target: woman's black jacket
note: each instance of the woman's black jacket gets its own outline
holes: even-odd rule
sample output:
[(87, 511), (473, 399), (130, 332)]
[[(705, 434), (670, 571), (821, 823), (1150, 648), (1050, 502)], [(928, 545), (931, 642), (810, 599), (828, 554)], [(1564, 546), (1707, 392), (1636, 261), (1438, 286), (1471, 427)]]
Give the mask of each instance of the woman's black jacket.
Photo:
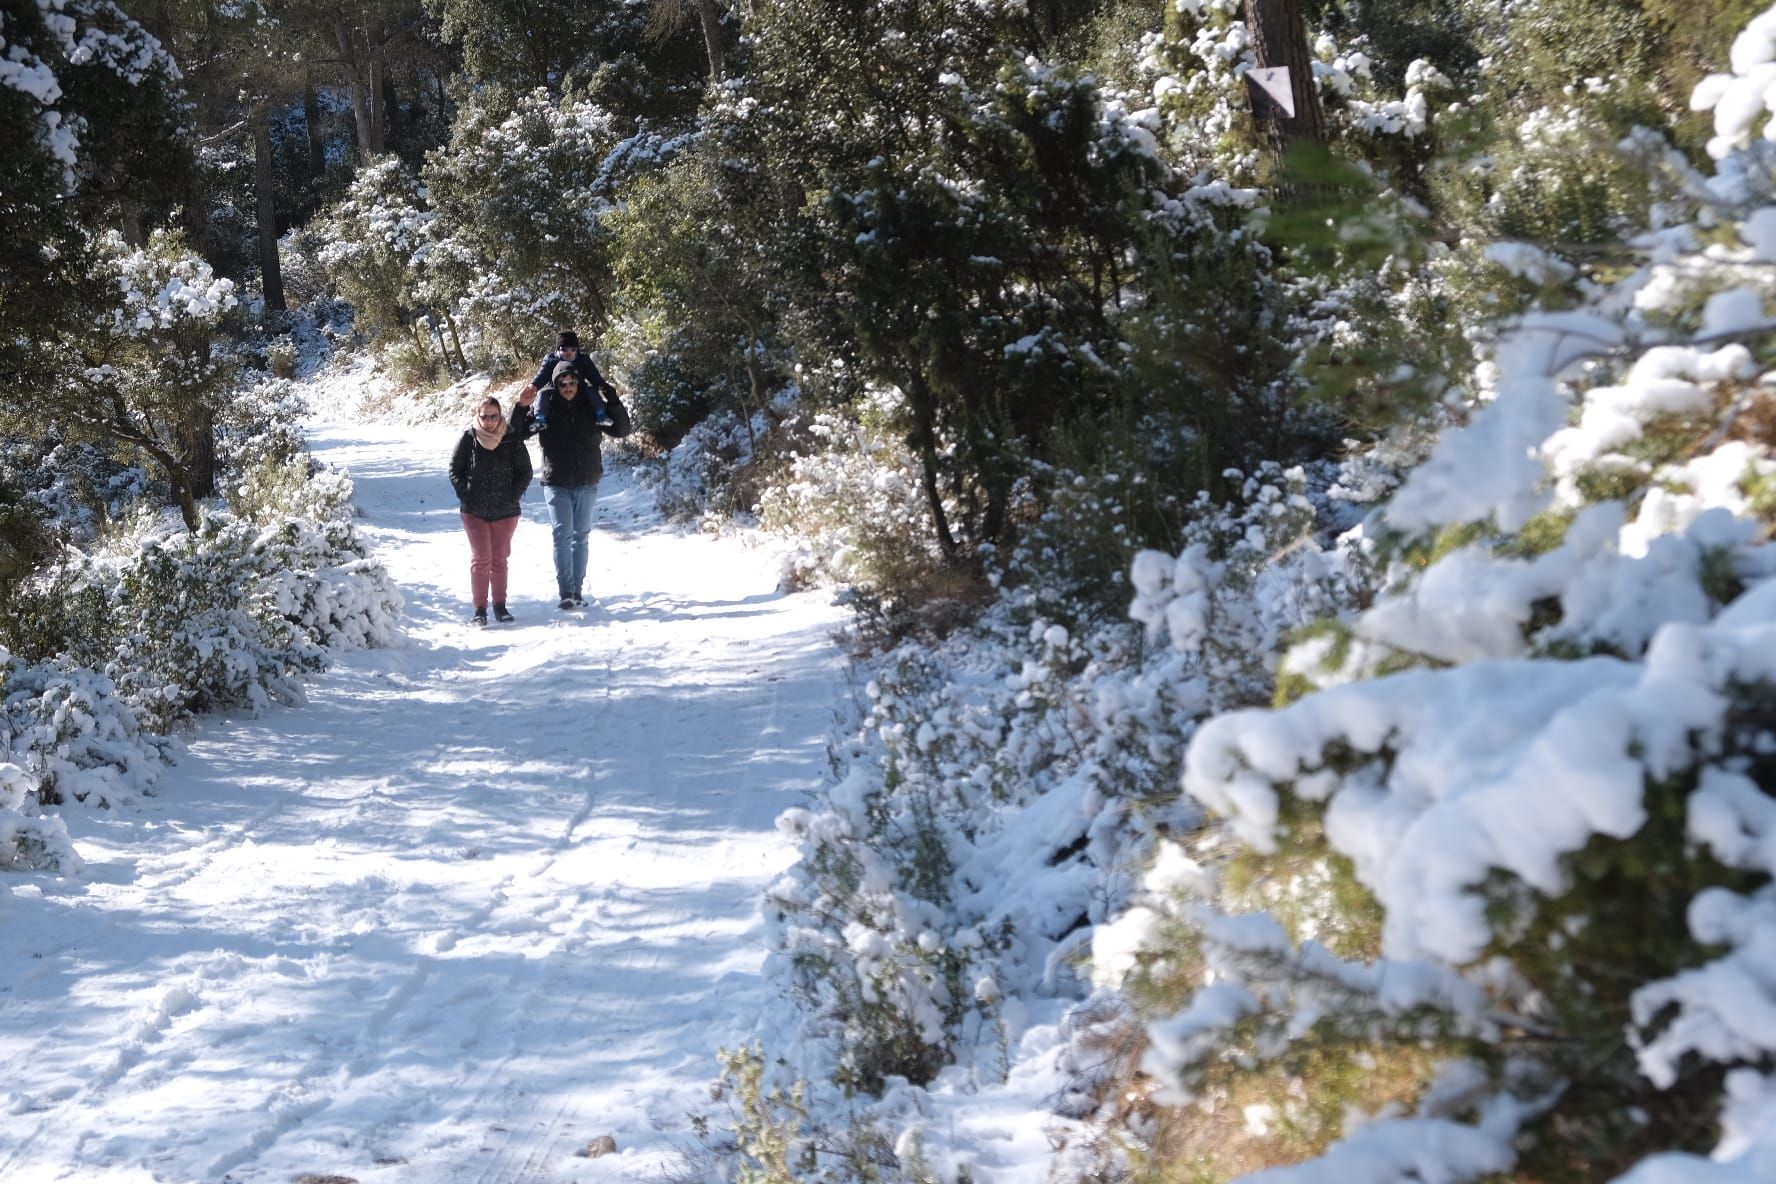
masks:
[(450, 478), (463, 511), (484, 520), (494, 521), (517, 516), (521, 513), (521, 497), (532, 481), (533, 467), (529, 452), (516, 433), (509, 429), (495, 449), (489, 450), (478, 443), (473, 429), (468, 429), (458, 442), (450, 466)]

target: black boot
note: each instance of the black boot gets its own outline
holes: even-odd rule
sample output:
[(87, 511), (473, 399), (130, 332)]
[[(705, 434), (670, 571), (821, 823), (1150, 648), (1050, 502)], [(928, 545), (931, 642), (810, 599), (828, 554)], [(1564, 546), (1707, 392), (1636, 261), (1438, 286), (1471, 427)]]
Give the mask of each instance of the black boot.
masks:
[(488, 619), (486, 607), (481, 607), (476, 609), (471, 619), (471, 624), (483, 627), (488, 624)]
[(501, 623), (507, 623), (511, 622), (515, 619), (504, 603), (496, 603), (493, 607), (494, 618)]

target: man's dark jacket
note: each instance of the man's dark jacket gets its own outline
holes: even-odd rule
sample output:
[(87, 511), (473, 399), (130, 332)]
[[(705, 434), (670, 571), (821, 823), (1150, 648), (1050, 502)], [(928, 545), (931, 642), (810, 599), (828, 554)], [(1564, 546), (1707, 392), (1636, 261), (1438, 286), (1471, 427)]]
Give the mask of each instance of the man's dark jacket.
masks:
[(629, 435), (634, 429), (630, 414), (612, 388), (605, 391), (606, 409), (614, 422), (601, 426), (596, 421), (597, 410), (592, 400), (581, 395), (569, 400), (555, 391), (547, 428), (539, 433), (535, 429), (533, 408), (520, 405), (513, 410), (511, 434), (524, 441), (534, 434), (539, 436), (543, 458), (541, 480), (544, 486), (573, 486), (595, 485), (603, 474), (601, 443), (604, 436), (619, 438)]
[(474, 430), (469, 428), (458, 442), (450, 466), (451, 482), (464, 511), (484, 520), (495, 521), (517, 516), (522, 510), (521, 499), (533, 476), (533, 466), (522, 436), (509, 429), (498, 447), (491, 451), (477, 444)]

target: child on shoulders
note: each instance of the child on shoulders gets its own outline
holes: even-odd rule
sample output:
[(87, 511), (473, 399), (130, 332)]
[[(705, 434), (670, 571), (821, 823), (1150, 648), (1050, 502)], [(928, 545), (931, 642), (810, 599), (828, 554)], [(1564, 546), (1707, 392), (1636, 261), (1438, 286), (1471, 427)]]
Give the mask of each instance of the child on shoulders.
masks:
[(581, 352), (577, 334), (570, 329), (558, 333), (556, 349), (544, 358), (536, 375), (521, 393), (524, 398), (541, 391), (534, 413), (534, 428), (539, 431), (545, 429), (555, 400), (554, 377), (563, 368), (572, 368), (581, 378), (582, 397), (588, 397), (595, 411), (595, 421), (602, 426), (613, 423), (604, 395), (607, 391), (614, 394), (614, 389), (604, 378), (589, 356)]

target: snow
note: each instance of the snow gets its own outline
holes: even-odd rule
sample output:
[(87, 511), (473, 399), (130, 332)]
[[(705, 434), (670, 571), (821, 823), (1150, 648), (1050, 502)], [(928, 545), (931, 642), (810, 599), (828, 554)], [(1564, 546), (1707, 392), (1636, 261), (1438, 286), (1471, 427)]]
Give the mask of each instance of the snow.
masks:
[(1483, 258), (1502, 267), (1512, 275), (1536, 283), (1563, 282), (1572, 278), (1577, 270), (1549, 252), (1531, 244), (1511, 241), (1501, 241), (1486, 245), (1481, 251)]
[[(1752, 124), (1771, 107), (1771, 89), (1776, 83), (1776, 9), (1753, 18), (1734, 41), (1730, 55), (1733, 74), (1713, 74), (1702, 81), (1692, 94), (1691, 107), (1694, 111), (1714, 110), (1716, 135), (1708, 144), (1708, 152), (1718, 160), (1749, 144), (1753, 136)], [(1767, 136), (1771, 127), (1767, 125), (1760, 134)]]
[(1362, 1125), (1348, 1138), (1319, 1159), (1292, 1166), (1261, 1171), (1241, 1177), (1248, 1184), (1337, 1184), (1357, 1180), (1383, 1184), (1452, 1184), (1510, 1170), (1515, 1160), (1509, 1144), (1510, 1128), (1498, 1134), (1442, 1119), (1415, 1118)]
[(1567, 312), (1532, 314), (1510, 329), (1498, 348), (1496, 393), (1468, 425), (1444, 436), (1426, 463), (1413, 472), (1388, 509), (1388, 519), (1398, 528), (1412, 532), (1442, 522), (1480, 520), (1490, 516), (1506, 531), (1520, 526), (1546, 507), (1540, 447), (1567, 417), (1568, 403), (1557, 379), (1570, 365), (1620, 344), (1623, 335), (1619, 325), (1592, 313)]
[[(778, 557), (739, 538), (670, 531), (620, 470), (605, 478), (593, 546), (595, 608), (576, 616), (552, 608), (548, 531), (535, 490), (513, 546), (513, 626), (477, 632), (464, 626), (468, 554), (443, 469), (458, 428), (316, 423), (311, 445), (354, 477), (365, 532), (407, 597), (406, 638), (395, 648), (346, 652), (308, 687), (307, 706), (204, 722), (150, 799), (65, 815), (85, 871), (62, 877), (12, 877), (0, 885), (0, 1059), (9, 1067), (0, 1094), (0, 1178), (14, 1184), (291, 1180), (304, 1173), (343, 1174), (359, 1181), (618, 1181), (663, 1175), (691, 1143), (688, 1113), (707, 1109), (717, 1047), (742, 1045), (768, 1009), (758, 897), (795, 855), (773, 820), (818, 784), (843, 662), (829, 636), (842, 615), (822, 594), (777, 591)], [(597, 1160), (575, 1154), (606, 1133), (620, 1150)]]

